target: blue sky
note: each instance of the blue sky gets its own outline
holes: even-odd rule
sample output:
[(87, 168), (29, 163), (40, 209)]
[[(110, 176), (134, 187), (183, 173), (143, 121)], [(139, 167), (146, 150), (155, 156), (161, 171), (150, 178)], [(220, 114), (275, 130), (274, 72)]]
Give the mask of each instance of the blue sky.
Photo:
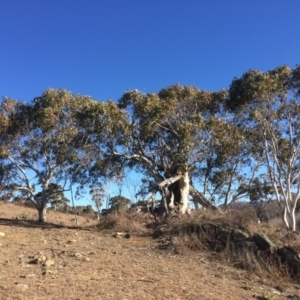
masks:
[(228, 87), (234, 76), (239, 76), (251, 67), (266, 71), (281, 64), (287, 64), (293, 67), (300, 62), (300, 24), (299, 20), (300, 8), (300, 1), (294, 0), (136, 0), (0, 0), (0, 34), (1, 38), (0, 57), (0, 95), (25, 100), (30, 100), (39, 95), (47, 88), (65, 88), (75, 93), (89, 95), (100, 100), (112, 99), (117, 101), (126, 89), (138, 89), (144, 92), (154, 92), (173, 84), (194, 85), (202, 89), (215, 90)]
[(48, 88), (64, 88), (76, 93), (91, 96), (99, 100), (118, 100), (127, 89), (137, 89), (143, 92), (154, 92), (173, 84), (193, 85), (206, 90), (216, 90), (229, 87), (231, 80), (251, 68), (266, 71), (283, 64), (293, 67), (300, 63), (300, 0), (294, 0), (58, 0), (0, 0), (0, 95), (28, 101), (39, 95)]

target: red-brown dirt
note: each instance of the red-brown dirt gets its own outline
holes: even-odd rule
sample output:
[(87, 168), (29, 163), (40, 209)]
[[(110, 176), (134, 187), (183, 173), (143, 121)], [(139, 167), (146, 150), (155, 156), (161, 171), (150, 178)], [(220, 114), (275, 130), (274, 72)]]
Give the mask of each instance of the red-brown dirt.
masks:
[(285, 285), (284, 290), (278, 291), (275, 284), (246, 271), (240, 270), (221, 264), (211, 253), (204, 252), (189, 252), (185, 254), (176, 254), (172, 251), (159, 249), (157, 240), (153, 239), (149, 236), (141, 236), (133, 234), (128, 238), (114, 238), (112, 230), (97, 231), (95, 226), (96, 222), (79, 216), (80, 227), (76, 227), (72, 216), (51, 211), (48, 215), (49, 223), (42, 225), (30, 219), (36, 214), (35, 210), (8, 204), (0, 204), (0, 231), (6, 235), (0, 237), (0, 299), (26, 299), (30, 300), (57, 299), (114, 299), (118, 300), (133, 299), (220, 299), (300, 299), (299, 286), (291, 283)]

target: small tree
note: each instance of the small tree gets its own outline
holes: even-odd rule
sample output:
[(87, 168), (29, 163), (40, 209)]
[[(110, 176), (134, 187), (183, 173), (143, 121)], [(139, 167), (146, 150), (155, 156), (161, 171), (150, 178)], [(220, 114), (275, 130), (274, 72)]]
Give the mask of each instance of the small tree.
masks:
[(98, 221), (100, 221), (101, 209), (103, 202), (103, 200), (105, 196), (105, 192), (104, 190), (101, 184), (101, 186), (92, 188), (90, 191), (91, 198), (93, 203), (95, 204), (97, 211), (97, 217)]
[(128, 198), (121, 196), (115, 196), (111, 198), (110, 199), (110, 203), (109, 201), (110, 209), (111, 211), (120, 212), (128, 209), (128, 208), (131, 203), (131, 202)]

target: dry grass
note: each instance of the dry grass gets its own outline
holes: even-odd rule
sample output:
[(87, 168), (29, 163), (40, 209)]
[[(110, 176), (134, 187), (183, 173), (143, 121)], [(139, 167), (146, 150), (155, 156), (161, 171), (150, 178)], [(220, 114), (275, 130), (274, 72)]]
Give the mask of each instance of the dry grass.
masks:
[(116, 213), (110, 213), (102, 217), (98, 225), (96, 226), (98, 230), (108, 230), (119, 231), (141, 235), (146, 234), (150, 235), (151, 233), (147, 226), (152, 220), (150, 215), (131, 211)]
[(248, 210), (239, 210), (229, 211), (221, 215), (217, 215), (210, 211), (203, 211), (195, 212), (189, 217), (173, 218), (166, 222), (162, 222), (156, 226), (154, 232), (155, 236), (164, 239), (175, 252), (182, 255), (188, 255), (192, 251), (204, 251), (210, 254), (215, 253), (214, 257), (220, 262), (227, 265), (246, 270), (249, 272), (266, 279), (278, 286), (284, 287), (292, 282), (299, 283), (299, 274), (292, 274), (288, 268), (275, 253), (270, 253), (256, 250), (250, 247), (243, 250), (237, 253), (233, 247), (234, 244), (228, 240), (222, 240), (222, 231), (216, 239), (216, 230), (220, 228), (230, 231), (240, 229), (251, 237), (255, 232), (263, 233), (280, 247), (287, 246), (291, 247), (300, 253), (300, 238), (298, 233), (292, 233), (286, 230), (272, 224), (257, 224), (256, 217)]

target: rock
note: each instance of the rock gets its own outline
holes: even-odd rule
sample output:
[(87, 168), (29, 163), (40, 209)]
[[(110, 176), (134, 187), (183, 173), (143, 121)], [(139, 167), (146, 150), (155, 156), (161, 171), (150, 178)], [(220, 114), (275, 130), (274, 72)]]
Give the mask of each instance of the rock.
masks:
[(30, 274), (26, 275), (24, 274), (19, 276), (22, 278), (26, 278), (33, 277), (36, 275), (34, 274)]
[[(255, 242), (251, 241), (242, 241), (240, 242), (231, 244), (234, 250), (234, 252), (237, 258), (238, 258), (238, 262), (237, 266), (240, 268), (245, 269), (251, 271), (254, 267), (255, 269), (255, 264), (253, 264), (253, 261), (256, 261), (263, 269), (269, 273), (271, 272), (269, 267), (267, 263), (265, 262), (261, 256), (257, 246)], [(249, 256), (250, 252), (251, 253), (253, 254)]]
[(242, 241), (235, 243), (231, 243), (231, 247), (233, 251), (234, 256), (236, 256), (235, 260), (236, 262), (236, 266), (239, 268), (244, 269), (249, 271), (253, 269), (251, 261), (248, 259), (250, 251), (252, 253), (257, 252), (257, 247), (255, 243), (250, 241)]
[(45, 255), (41, 254), (37, 255), (39, 256), (34, 257), (34, 259), (28, 263), (32, 264), (36, 264), (45, 263), (43, 262), (47, 261), (47, 257)]
[(80, 253), (75, 253), (71, 256), (73, 256), (77, 258), (81, 258), (82, 256), (82, 254)]
[(4, 232), (0, 232), (0, 237), (4, 237), (5, 235), (5, 233)]
[(75, 239), (70, 239), (72, 240), (68, 240), (69, 245), (70, 244), (75, 243), (78, 241)]
[(119, 238), (123, 236), (125, 234), (122, 232), (117, 232), (113, 234), (112, 237)]
[(233, 240), (236, 241), (240, 241), (247, 240), (249, 238), (249, 234), (241, 230), (232, 230), (232, 231), (231, 235)]
[(235, 248), (235, 249), (240, 250), (245, 250), (249, 251), (256, 252), (258, 248), (257, 247), (256, 243), (255, 243), (251, 241), (242, 241), (234, 244)]
[(52, 271), (48, 269), (44, 270), (44, 272), (42, 274), (46, 276), (52, 276), (50, 277), (55, 278), (55, 276), (54, 276), (56, 273), (56, 271)]
[(261, 257), (260, 252), (259, 250), (256, 254), (255, 258), (262, 268), (270, 274), (271, 274), (271, 270), (269, 264), (264, 261), (265, 260)]
[(218, 241), (222, 246), (222, 247), (226, 246), (230, 238), (231, 233), (231, 229), (226, 227), (211, 223), (207, 223), (202, 225), (200, 231), (202, 231), (208, 234), (210, 237), (213, 243), (215, 243), (215, 241)]
[(291, 247), (284, 247), (280, 249), (278, 249), (277, 254), (281, 257), (282, 261), (288, 265), (291, 271), (292, 275), (296, 275), (299, 274), (300, 270), (300, 261), (298, 258), (298, 254), (296, 250)]
[(54, 265), (55, 263), (55, 262), (51, 260), (48, 260), (44, 262), (44, 266), (48, 267)]
[(27, 286), (29, 285), (18, 283), (16, 285), (17, 288), (23, 290), (23, 291), (28, 289), (29, 287)]
[(255, 233), (252, 238), (253, 240), (256, 244), (259, 250), (265, 251), (269, 251), (272, 253), (277, 250), (278, 247), (264, 235), (259, 233)]
[(277, 295), (281, 295), (283, 294), (279, 291), (273, 288), (270, 289), (272, 293)]
[(130, 234), (128, 233), (121, 232), (117, 232), (113, 234), (112, 237), (118, 238), (122, 238), (123, 237), (128, 239), (129, 237), (130, 239)]
[(300, 300), (300, 295), (287, 295), (287, 299), (296, 300)]

